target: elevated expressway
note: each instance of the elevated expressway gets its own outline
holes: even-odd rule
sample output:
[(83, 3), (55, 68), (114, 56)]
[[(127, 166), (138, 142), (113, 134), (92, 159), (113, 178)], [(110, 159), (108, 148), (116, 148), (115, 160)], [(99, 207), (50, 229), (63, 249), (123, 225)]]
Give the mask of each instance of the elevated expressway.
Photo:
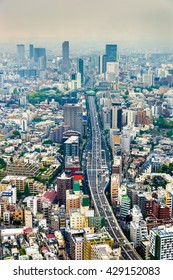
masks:
[(104, 137), (102, 137), (102, 132), (100, 128), (99, 123), (98, 117), (95, 104), (95, 96), (88, 96), (89, 110), (91, 125), (90, 138), (88, 147), (86, 151), (87, 156), (86, 159), (86, 170), (88, 182), (88, 185), (95, 210), (98, 216), (103, 216), (105, 219), (105, 226), (107, 230), (110, 234), (114, 240), (114, 246), (116, 247), (120, 246), (121, 250), (122, 258), (125, 260), (141, 260), (141, 258), (131, 244), (122, 231), (117, 221), (113, 212), (105, 195), (105, 190), (107, 183), (109, 179), (109, 171), (108, 166), (106, 162), (106, 157), (105, 155), (108, 151), (103, 150), (102, 147), (106, 147), (106, 143), (104, 143)]

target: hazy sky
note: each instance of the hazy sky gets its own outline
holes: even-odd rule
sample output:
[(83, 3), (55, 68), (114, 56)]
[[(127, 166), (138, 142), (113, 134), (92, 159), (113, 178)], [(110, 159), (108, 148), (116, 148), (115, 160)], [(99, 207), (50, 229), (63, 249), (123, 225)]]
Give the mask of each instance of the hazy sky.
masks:
[(25, 42), (33, 40), (47, 40), (49, 39), (57, 41), (67, 40), (76, 41), (92, 41), (115, 42), (121, 41), (130, 42), (150, 41), (155, 43), (160, 42), (166, 42), (167, 45), (173, 43), (173, 0), (65, 0), (0, 0), (0, 37), (1, 41)]

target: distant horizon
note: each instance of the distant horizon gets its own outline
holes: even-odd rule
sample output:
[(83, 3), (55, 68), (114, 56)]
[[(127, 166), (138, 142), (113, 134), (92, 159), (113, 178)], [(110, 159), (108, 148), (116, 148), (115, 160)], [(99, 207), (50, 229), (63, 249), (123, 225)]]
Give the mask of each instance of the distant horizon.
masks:
[(159, 44), (150, 44), (146, 42), (140, 42), (136, 43), (128, 41), (129, 42), (109, 41), (80, 41), (80, 42), (72, 40), (68, 40), (68, 38), (66, 38), (62, 41), (58, 41), (51, 39), (53, 40), (48, 41), (44, 39), (37, 41), (31, 39), (29, 40), (17, 40), (13, 42), (0, 42), (0, 52), (9, 52), (16, 53), (16, 48), (17, 44), (24, 44), (26, 47), (26, 52), (29, 48), (29, 44), (33, 44), (35, 48), (36, 47), (45, 47), (47, 50), (52, 51), (57, 53), (57, 56), (61, 56), (62, 52), (62, 45), (63, 41), (69, 41), (69, 43), (70, 53), (74, 53), (80, 51), (80, 52), (84, 52), (84, 54), (90, 52), (104, 54), (105, 52), (105, 48), (106, 44), (117, 44), (118, 48), (118, 53), (137, 53), (173, 53), (173, 45), (169, 46), (170, 47)]
[(10, 45), (20, 43), (27, 43), (51, 45), (57, 45), (58, 49), (62, 42), (68, 39), (73, 45), (80, 44), (88, 44), (90, 47), (90, 42), (95, 42), (95, 46), (108, 43), (115, 43), (125, 48), (140, 48), (144, 45), (144, 48), (169, 49), (173, 49), (173, 37), (171, 31), (173, 24), (173, 0), (167, 0), (113, 0), (102, 1), (98, 0), (87, 0), (89, 1), (76, 0), (64, 2), (61, 0), (29, 0), (0, 0), (0, 38), (3, 45)]

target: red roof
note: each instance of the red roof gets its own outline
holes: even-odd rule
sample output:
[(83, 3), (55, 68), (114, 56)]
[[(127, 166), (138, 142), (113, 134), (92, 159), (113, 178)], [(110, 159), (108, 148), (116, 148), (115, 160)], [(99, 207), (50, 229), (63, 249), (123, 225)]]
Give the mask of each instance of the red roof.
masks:
[(46, 191), (43, 195), (43, 197), (47, 199), (51, 202), (53, 202), (55, 199), (57, 195), (57, 192), (55, 191)]
[(54, 234), (53, 234), (46, 234), (46, 237), (51, 239), (56, 237), (55, 236)]

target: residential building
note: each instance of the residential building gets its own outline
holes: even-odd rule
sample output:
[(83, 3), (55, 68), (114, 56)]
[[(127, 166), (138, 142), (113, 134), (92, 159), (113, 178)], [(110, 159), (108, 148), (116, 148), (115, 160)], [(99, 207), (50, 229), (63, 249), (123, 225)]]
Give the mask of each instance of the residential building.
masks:
[(168, 225), (169, 226), (161, 226), (153, 228), (150, 230), (149, 241), (150, 239), (149, 251), (154, 259), (159, 260), (173, 260), (173, 227)]
[(113, 239), (107, 231), (103, 228), (99, 233), (89, 234), (85, 234), (84, 237), (84, 260), (91, 260), (91, 255), (92, 245), (99, 244), (107, 244), (112, 248), (113, 243), (114, 243)]

